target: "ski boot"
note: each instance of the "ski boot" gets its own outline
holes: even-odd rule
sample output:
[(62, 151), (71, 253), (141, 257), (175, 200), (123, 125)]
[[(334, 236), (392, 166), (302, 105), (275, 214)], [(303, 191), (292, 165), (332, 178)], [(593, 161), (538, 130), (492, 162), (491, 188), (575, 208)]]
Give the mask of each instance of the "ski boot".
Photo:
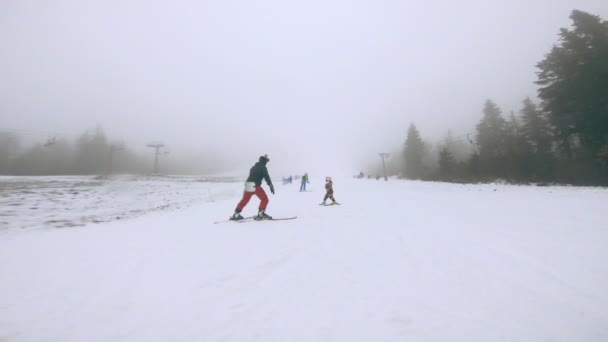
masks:
[(234, 220), (236, 221), (243, 220), (244, 218), (239, 212), (235, 212), (230, 218), (230, 220)]
[(256, 220), (272, 220), (272, 217), (265, 213), (265, 209), (260, 209), (257, 216), (253, 219)]

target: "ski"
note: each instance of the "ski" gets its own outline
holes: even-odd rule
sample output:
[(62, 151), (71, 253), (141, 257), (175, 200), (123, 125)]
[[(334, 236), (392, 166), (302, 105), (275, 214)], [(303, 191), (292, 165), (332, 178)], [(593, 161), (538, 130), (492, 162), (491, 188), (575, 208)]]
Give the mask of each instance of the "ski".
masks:
[(234, 220), (230, 219), (226, 220), (222, 220), (213, 222), (215, 224), (230, 222), (235, 222), (248, 221), (252, 220), (257, 216), (250, 216), (248, 217), (244, 217), (243, 219), (239, 220)]
[(240, 223), (245, 222), (249, 222), (254, 221), (258, 222), (269, 221), (277, 221), (292, 220), (297, 218), (297, 216), (292, 216), (294, 217), (285, 217), (268, 219), (256, 220), (255, 219), (251, 220), (241, 220), (235, 221)]
[(283, 217), (270, 219), (256, 220), (255, 219), (256, 216), (249, 216), (251, 217), (246, 217), (240, 220), (229, 220), (231, 219), (226, 220), (216, 221), (212, 223), (217, 224), (230, 222), (234, 222), (239, 223), (255, 221), (275, 221), (292, 220), (297, 218), (297, 216), (291, 217)]
[(341, 204), (337, 202), (335, 203), (331, 203), (327, 204), (325, 203), (321, 203), (318, 205), (325, 206), (330, 206), (337, 205), (341, 205)]

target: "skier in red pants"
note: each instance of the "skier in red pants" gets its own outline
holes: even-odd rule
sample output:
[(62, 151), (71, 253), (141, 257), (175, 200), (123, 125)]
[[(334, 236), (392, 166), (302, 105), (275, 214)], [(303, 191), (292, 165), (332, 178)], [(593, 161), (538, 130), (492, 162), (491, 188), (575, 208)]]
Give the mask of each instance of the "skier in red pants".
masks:
[(259, 158), (259, 160), (250, 170), (249, 176), (246, 181), (243, 197), (237, 206), (234, 213), (230, 219), (233, 220), (241, 220), (245, 218), (240, 214), (251, 198), (255, 194), (261, 201), (259, 207), (258, 215), (254, 219), (258, 220), (271, 219), (273, 218), (264, 212), (265, 211), (269, 201), (265, 192), (261, 185), (263, 179), (265, 180), (269, 187), (272, 194), (274, 194), (274, 187), (269, 176), (266, 165), (269, 161), (268, 155), (264, 155)]

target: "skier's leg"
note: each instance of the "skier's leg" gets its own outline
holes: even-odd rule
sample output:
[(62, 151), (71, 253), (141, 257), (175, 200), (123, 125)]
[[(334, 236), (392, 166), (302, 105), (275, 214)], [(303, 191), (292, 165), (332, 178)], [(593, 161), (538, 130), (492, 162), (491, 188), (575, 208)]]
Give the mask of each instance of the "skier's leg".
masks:
[(255, 193), (257, 197), (261, 200), (259, 207), (259, 209), (264, 210), (265, 210), (268, 204), (269, 200), (264, 190), (261, 186), (257, 186), (256, 189)]
[(256, 188), (256, 194), (260, 199), (261, 200), (257, 217), (255, 219), (257, 220), (272, 219), (272, 217), (265, 213), (265, 211), (269, 201), (267, 196), (265, 192), (261, 186)]
[(243, 209), (247, 204), (254, 193), (252, 192), (244, 191), (243, 196), (243, 197), (239, 203), (238, 203), (234, 213), (231, 217), (230, 219), (233, 220), (242, 220), (244, 216), (240, 215), (240, 214)]
[(241, 200), (237, 205), (236, 209), (234, 210), (238, 213), (240, 213), (248, 203), (251, 197), (253, 196), (254, 192), (249, 192), (245, 191), (243, 194), (243, 198)]

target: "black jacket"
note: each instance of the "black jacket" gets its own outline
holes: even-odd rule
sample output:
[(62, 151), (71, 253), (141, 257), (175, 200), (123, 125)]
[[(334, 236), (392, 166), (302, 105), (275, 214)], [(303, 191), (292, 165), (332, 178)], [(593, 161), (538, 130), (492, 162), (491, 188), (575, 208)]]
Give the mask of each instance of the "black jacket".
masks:
[(258, 162), (250, 169), (250, 173), (248, 179), (247, 177), (247, 182), (254, 182), (256, 186), (260, 186), (263, 178), (264, 178), (269, 186), (273, 185), (270, 178), (266, 167), (266, 163), (262, 162)]

